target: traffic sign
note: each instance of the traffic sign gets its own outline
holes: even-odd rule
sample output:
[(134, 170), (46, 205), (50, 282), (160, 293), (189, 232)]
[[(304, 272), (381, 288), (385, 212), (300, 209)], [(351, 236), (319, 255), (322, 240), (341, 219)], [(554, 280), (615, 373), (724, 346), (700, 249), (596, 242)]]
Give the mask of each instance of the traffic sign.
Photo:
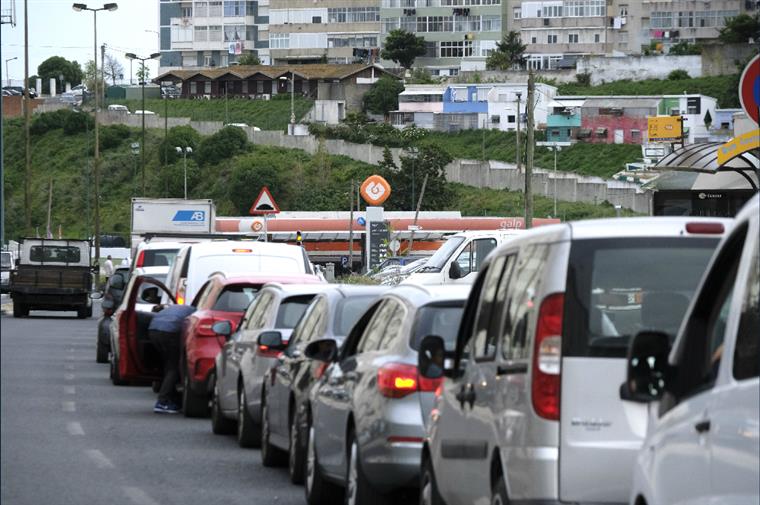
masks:
[(349, 257), (347, 256), (341, 256), (341, 264), (343, 267), (347, 267), (349, 263)]
[(382, 177), (378, 175), (372, 175), (363, 182), (360, 189), (360, 193), (364, 200), (370, 205), (380, 205), (391, 195), (391, 188), (387, 181)]
[(746, 113), (756, 124), (760, 124), (760, 112), (758, 109), (760, 106), (760, 55), (756, 55), (745, 68), (741, 76), (739, 86), (739, 94), (741, 105)]
[(280, 209), (276, 204), (267, 186), (263, 186), (258, 196), (248, 212), (252, 215), (258, 215), (275, 214), (280, 213)]

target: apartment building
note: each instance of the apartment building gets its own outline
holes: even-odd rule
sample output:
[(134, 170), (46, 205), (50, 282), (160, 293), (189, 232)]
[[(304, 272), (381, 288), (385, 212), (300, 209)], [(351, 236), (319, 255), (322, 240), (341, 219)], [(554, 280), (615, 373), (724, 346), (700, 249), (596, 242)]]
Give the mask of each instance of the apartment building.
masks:
[(272, 64), (282, 64), (320, 62), (331, 63), (351, 63), (358, 60), (368, 62), (376, 60), (379, 52), (380, 20), (380, 9), (378, 0), (321, 0), (317, 2), (313, 0), (269, 0), (269, 25), (268, 29), (269, 53)]
[[(434, 75), (456, 75), (461, 70), (484, 70), (486, 57), (495, 49), (497, 42), (501, 40), (504, 27), (502, 23), (504, 4), (508, 0), (380, 0), (381, 38), (396, 29), (406, 30), (424, 38), (427, 46), (427, 53), (415, 60), (415, 67), (425, 67)], [(392, 61), (382, 61), (386, 67), (396, 66)]]

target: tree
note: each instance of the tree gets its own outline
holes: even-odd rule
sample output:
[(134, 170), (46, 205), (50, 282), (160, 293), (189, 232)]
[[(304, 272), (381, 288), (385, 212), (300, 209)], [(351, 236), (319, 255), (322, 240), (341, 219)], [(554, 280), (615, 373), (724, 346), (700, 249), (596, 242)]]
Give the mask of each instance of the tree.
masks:
[(84, 82), (87, 88), (90, 92), (94, 92), (95, 88), (95, 81), (97, 77), (98, 89), (101, 95), (102, 96), (105, 89), (104, 82), (101, 75), (101, 70), (99, 67), (97, 70), (97, 76), (95, 75), (95, 64), (93, 60), (86, 61), (84, 72)]
[(247, 53), (243, 55), (237, 60), (240, 65), (261, 65), (261, 61), (255, 54), (251, 52), (252, 53)]
[(725, 43), (747, 43), (751, 37), (754, 41), (760, 40), (760, 15), (751, 16), (747, 14), (741, 14), (735, 17), (726, 19), (724, 27), (719, 30), (719, 39)]
[[(42, 62), (38, 67), (37, 74), (42, 80), (42, 91), (46, 94), (50, 93), (49, 82), (51, 78), (56, 79), (59, 92), (63, 92), (66, 81), (73, 86), (80, 84), (83, 78), (83, 72), (80, 64), (76, 61), (69, 61), (62, 57), (58, 56), (53, 56)], [(61, 76), (63, 76), (63, 83), (59, 81)]]
[(136, 73), (137, 79), (138, 77), (138, 82), (147, 82), (150, 77), (150, 69), (144, 62), (140, 62), (139, 68)]
[(690, 44), (686, 41), (682, 41), (670, 47), (668, 54), (671, 55), (681, 56), (686, 55), (700, 55), (702, 52), (702, 47), (698, 45), (694, 44)]
[[(424, 177), (428, 176), (424, 198), (421, 205), (421, 210), (437, 210), (447, 208), (451, 202), (451, 189), (446, 182), (445, 173), (445, 166), (453, 160), (448, 153), (436, 146), (426, 145), (421, 147), (414, 153), (401, 157), (401, 169), (397, 168), (390, 157), (385, 157), (381, 165), (380, 173), (389, 183), (392, 188), (392, 194), (386, 205), (387, 210), (408, 210), (415, 209)], [(411, 200), (413, 192), (415, 201)]]
[(404, 89), (404, 85), (396, 79), (388, 76), (383, 76), (378, 81), (373, 84), (371, 88), (364, 96), (364, 109), (376, 114), (387, 114), (389, 111), (398, 109), (398, 96)]
[(677, 69), (670, 72), (667, 77), (668, 80), (680, 80), (689, 79), (690, 77), (687, 71), (682, 69)]
[(114, 84), (115, 86), (117, 78), (123, 78), (124, 70), (122, 65), (117, 58), (110, 53), (105, 55), (104, 72), (106, 77), (111, 80), (113, 86)]
[(386, 38), (384, 43), (384, 47), (380, 54), (383, 59), (394, 61), (405, 69), (411, 68), (416, 57), (426, 54), (426, 48), (424, 39), (414, 34), (401, 29), (395, 29), (390, 32)]
[(434, 78), (430, 73), (430, 72), (423, 68), (414, 68), (409, 79), (407, 79), (407, 83), (412, 84), (436, 84), (440, 82), (439, 79)]
[[(160, 161), (163, 163), (173, 164), (182, 157), (176, 151), (176, 147), (191, 147), (194, 151), (197, 150), (202, 140), (200, 135), (193, 127), (186, 125), (169, 128), (166, 138), (161, 141), (158, 152)], [(165, 155), (167, 159), (164, 160)]]
[(496, 50), (491, 53), (486, 61), (486, 67), (490, 70), (500, 70), (504, 71), (516, 66), (522, 66), (523, 60), (523, 55), (527, 46), (521, 43), (519, 31), (511, 31), (504, 36), (502, 41), (496, 43)]

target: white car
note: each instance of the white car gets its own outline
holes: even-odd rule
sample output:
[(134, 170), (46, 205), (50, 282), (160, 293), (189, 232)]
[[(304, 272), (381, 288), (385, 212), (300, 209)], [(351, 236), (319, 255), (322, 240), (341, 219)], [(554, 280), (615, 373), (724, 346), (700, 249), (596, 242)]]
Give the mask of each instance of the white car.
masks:
[(147, 110), (135, 110), (134, 114), (137, 115), (155, 115), (155, 112), (154, 112)]
[(738, 215), (732, 232), (723, 239), (712, 259), (681, 325), (671, 351), (668, 336), (657, 332), (642, 332), (636, 335), (629, 350), (627, 380), (621, 387), (621, 396), (640, 402), (660, 402), (651, 406), (648, 432), (635, 464), (630, 501), (631, 505), (702, 504), (760, 504), (760, 323), (760, 199), (756, 195)]
[(115, 112), (125, 114), (129, 114), (129, 110), (128, 109), (125, 105), (116, 104), (112, 104), (108, 106), (107, 110), (110, 112)]

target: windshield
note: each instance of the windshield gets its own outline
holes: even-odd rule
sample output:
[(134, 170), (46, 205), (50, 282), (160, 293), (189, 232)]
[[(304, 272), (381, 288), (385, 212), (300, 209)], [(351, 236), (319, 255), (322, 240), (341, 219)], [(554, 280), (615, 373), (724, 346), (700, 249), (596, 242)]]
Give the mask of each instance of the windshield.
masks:
[(349, 298), (345, 298), (340, 301), (336, 310), (334, 325), (334, 336), (346, 336), (354, 325), (376, 297), (374, 296), (353, 296)]
[(464, 242), (465, 238), (460, 236), (455, 236), (447, 239), (445, 243), (430, 257), (424, 267), (420, 268), (420, 272), (432, 271), (430, 272), (440, 271), (457, 248)]
[(72, 246), (32, 246), (30, 249), (30, 261), (40, 262), (80, 263), (80, 248)]
[(644, 330), (663, 331), (674, 338), (700, 279), (719, 239), (687, 238), (639, 238), (634, 239), (608, 239), (575, 241), (571, 251), (563, 340), (563, 355), (573, 356), (624, 357), (631, 337)]
[(279, 307), (274, 328), (280, 329), (293, 329), (314, 297), (314, 295), (308, 295), (304, 296), (301, 296), (289, 298), (283, 301)]
[(456, 344), (456, 340), (459, 327), (464, 308), (464, 301), (442, 305), (431, 305), (423, 307), (417, 313), (414, 332), (410, 344), (414, 350), (418, 350), (421, 340), (428, 335), (436, 335), (442, 337), (447, 351), (454, 351)]
[(242, 284), (238, 285), (232, 285), (225, 287), (217, 299), (212, 309), (215, 310), (229, 312), (243, 312), (254, 299), (259, 290), (259, 286), (245, 285)]
[(2, 253), (0, 256), (0, 267), (5, 268), (11, 268), (12, 264), (11, 263), (11, 254), (9, 253)]

